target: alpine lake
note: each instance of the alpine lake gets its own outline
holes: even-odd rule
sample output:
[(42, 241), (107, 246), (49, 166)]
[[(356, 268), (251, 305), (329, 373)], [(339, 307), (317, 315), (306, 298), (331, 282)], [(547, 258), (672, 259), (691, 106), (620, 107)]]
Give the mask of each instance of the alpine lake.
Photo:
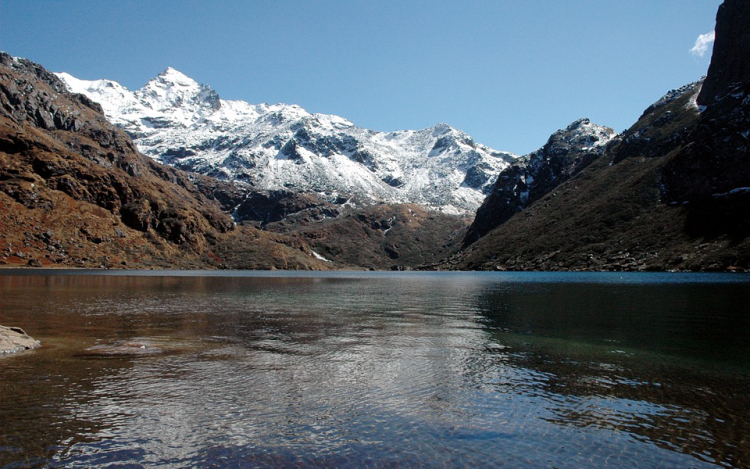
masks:
[(171, 468), (196, 467), (423, 467), (658, 468), (750, 467), (750, 276), (743, 274), (607, 273), (357, 273), (0, 270), (0, 324), (21, 327), (43, 344), (39, 349), (0, 356), (0, 468), (52, 467)]

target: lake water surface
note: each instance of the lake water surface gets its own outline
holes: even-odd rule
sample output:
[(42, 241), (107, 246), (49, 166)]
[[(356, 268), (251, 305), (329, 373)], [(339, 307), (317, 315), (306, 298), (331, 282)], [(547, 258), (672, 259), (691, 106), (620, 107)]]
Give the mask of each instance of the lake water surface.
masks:
[(0, 324), (21, 327), (44, 344), (40, 350), (0, 357), (0, 467), (571, 467), (750, 467), (750, 276), (740, 275), (656, 274), (428, 273), (75, 272), (0, 271)]

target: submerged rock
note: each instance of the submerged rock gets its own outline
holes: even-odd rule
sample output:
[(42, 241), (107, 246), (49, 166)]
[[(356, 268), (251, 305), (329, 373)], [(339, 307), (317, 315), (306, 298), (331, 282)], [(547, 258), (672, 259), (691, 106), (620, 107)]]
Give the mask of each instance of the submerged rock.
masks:
[(163, 353), (163, 349), (158, 347), (141, 343), (135, 343), (129, 342), (127, 343), (123, 343), (98, 345), (87, 348), (82, 354), (86, 356), (102, 357), (113, 356), (130, 356), (153, 355)]
[(18, 327), (10, 327), (0, 326), (0, 354), (10, 353), (37, 348), (42, 344), (39, 341), (32, 338), (22, 329)]

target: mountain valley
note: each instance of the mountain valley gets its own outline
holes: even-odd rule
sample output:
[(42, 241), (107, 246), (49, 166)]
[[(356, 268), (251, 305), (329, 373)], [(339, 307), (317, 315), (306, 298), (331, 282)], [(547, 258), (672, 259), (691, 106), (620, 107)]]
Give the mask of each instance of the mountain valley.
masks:
[(719, 9), (713, 58), (706, 79), (673, 90), (645, 110), (639, 121), (621, 134), (582, 118), (553, 134), (539, 150), (523, 156), (491, 149), (445, 123), (417, 131), (378, 132), (360, 128), (342, 117), (309, 113), (296, 105), (257, 105), (221, 99), (217, 92), (170, 68), (135, 93), (110, 80), (84, 81), (65, 73), (53, 74), (34, 62), (0, 53), (0, 266), (112, 268), (257, 269), (491, 270), (750, 271), (750, 75), (744, 57), (750, 56), (747, 1), (727, 0)]

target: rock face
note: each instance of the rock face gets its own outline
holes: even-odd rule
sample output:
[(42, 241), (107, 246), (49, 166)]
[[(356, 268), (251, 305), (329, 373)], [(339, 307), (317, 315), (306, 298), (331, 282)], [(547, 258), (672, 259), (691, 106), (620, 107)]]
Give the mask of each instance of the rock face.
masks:
[(584, 169), (595, 159), (602, 154), (607, 144), (617, 133), (612, 129), (594, 124), (587, 119), (581, 119), (552, 135), (542, 148), (521, 158), (500, 173), (489, 195), (478, 210), (475, 219), (463, 241), (464, 248), (477, 240), (484, 235), (527, 207), (552, 190)]
[(709, 105), (719, 98), (727, 94), (731, 88), (740, 83), (748, 83), (750, 79), (750, 28), (750, 4), (745, 0), (726, 0), (719, 8), (716, 20), (716, 34), (712, 58), (707, 77), (702, 90), (698, 98), (698, 105)]
[(32, 338), (24, 331), (20, 328), (16, 327), (10, 327), (0, 326), (0, 354), (12, 353), (24, 350), (34, 349), (40, 346), (40, 342)]
[(246, 222), (255, 222), (263, 227), (270, 223), (276, 222), (293, 217), (298, 220), (304, 219), (308, 224), (328, 218), (337, 218), (341, 213), (341, 207), (320, 199), (312, 195), (287, 191), (251, 191), (246, 196), (236, 207), (233, 213), (235, 220)]
[[(217, 203), (202, 195), (196, 185), (197, 180), (182, 172), (156, 164), (138, 152), (129, 137), (106, 120), (99, 106), (82, 95), (70, 95), (58, 77), (36, 64), (1, 53), (0, 58), (0, 190), (2, 210), (0, 220), (4, 235), (4, 258), (11, 260), (18, 258), (33, 265), (52, 263), (87, 266), (112, 265), (112, 260), (126, 250), (126, 246), (151, 245), (152, 250), (164, 250), (165, 258), (182, 252), (191, 256), (200, 256), (210, 248), (209, 235), (228, 232), (235, 228), (231, 218), (222, 212)], [(28, 256), (36, 247), (46, 250), (42, 258)], [(73, 251), (86, 250), (88, 244), (96, 254), (96, 258)]]
[(697, 124), (685, 138), (690, 143), (667, 163), (662, 173), (662, 200), (668, 203), (686, 205), (690, 215), (688, 228), (692, 234), (713, 236), (724, 233), (740, 239), (750, 233), (748, 210), (750, 206), (750, 59), (750, 2), (739, 0), (727, 0), (721, 6), (717, 15), (716, 36), (711, 64), (697, 102), (704, 106)]

